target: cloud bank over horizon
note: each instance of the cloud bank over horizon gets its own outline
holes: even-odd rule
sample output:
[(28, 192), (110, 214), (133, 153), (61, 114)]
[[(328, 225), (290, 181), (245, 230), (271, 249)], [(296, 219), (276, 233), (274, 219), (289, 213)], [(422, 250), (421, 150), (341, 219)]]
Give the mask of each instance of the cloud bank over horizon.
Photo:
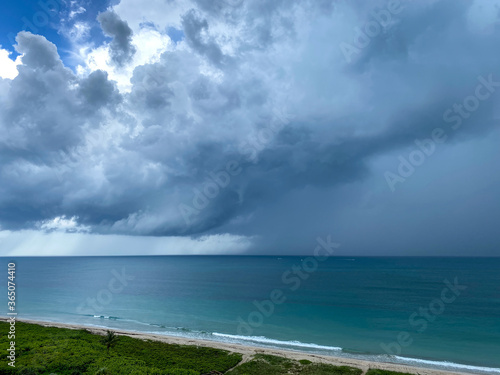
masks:
[[(228, 253), (232, 245), (235, 253), (305, 254), (317, 236), (331, 234), (347, 253), (373, 255), (499, 255), (500, 242), (495, 226), (500, 218), (498, 162), (500, 83), (500, 2), (435, 0), (421, 1), (223, 1), (155, 1), (124, 0), (90, 17), (84, 3), (64, 11), (57, 28), (72, 44), (71, 53), (64, 52), (41, 33), (17, 30), (14, 56), (0, 46), (0, 235), (19, 239), (19, 232), (63, 242), (75, 239), (133, 238), (162, 242), (184, 254), (191, 243), (200, 253)], [(24, 255), (27, 247), (10, 241), (0, 247), (4, 253), (17, 246)], [(89, 251), (80, 246), (67, 254), (84, 254)], [(132, 250), (116, 250), (116, 254), (142, 251), (139, 245)], [(196, 248), (200, 238), (211, 240)]]

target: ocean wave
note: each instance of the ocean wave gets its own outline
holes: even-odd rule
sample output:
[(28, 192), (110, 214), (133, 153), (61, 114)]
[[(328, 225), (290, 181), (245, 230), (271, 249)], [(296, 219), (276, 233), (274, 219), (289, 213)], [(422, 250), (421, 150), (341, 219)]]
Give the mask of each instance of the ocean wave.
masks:
[(144, 323), (150, 326), (156, 327), (168, 330), (171, 330), (185, 332), (197, 332), (190, 329), (185, 327), (177, 327), (167, 326), (163, 324), (149, 323)]
[(182, 331), (186, 332), (190, 332), (191, 330), (187, 328), (183, 327), (173, 327), (167, 326), (163, 324), (153, 323), (146, 322), (133, 319), (128, 319), (115, 316), (100, 315), (82, 314), (77, 314), (80, 315), (96, 318), (96, 319), (115, 320), (122, 322), (126, 322), (133, 323), (146, 326), (151, 326), (160, 328), (164, 329)]
[(288, 347), (309, 348), (314, 349), (318, 349), (332, 351), (341, 351), (343, 348), (337, 347), (320, 345), (312, 343), (305, 343), (297, 341), (283, 341), (269, 338), (261, 336), (245, 336), (225, 334), (215, 332), (211, 334), (216, 337), (224, 338), (239, 341), (260, 343), (263, 344), (269, 344)]
[(465, 370), (481, 371), (486, 372), (500, 373), (500, 368), (482, 367), (455, 363), (451, 362), (443, 361), (436, 361), (420, 359), (397, 356), (393, 356), (396, 358), (406, 363), (409, 362), (424, 364), (428, 365), (441, 366), (448, 368), (453, 368)]
[(120, 318), (112, 316), (98, 315), (93, 315), (94, 318), (104, 319), (115, 320), (119, 320)]

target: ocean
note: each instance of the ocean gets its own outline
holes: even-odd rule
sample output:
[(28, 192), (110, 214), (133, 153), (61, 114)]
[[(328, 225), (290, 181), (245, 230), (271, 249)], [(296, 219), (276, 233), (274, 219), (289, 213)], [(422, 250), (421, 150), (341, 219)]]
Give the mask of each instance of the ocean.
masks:
[(46, 257), (0, 258), (0, 272), (6, 273), (0, 288), (5, 306), (0, 308), (0, 315), (7, 315), (7, 263), (16, 262), (17, 310), (19, 318), (79, 324), (269, 347), (459, 371), (481, 374), (500, 374), (500, 258), (331, 257), (321, 262), (314, 262), (308, 257), (244, 256), (156, 256), (152, 257)]

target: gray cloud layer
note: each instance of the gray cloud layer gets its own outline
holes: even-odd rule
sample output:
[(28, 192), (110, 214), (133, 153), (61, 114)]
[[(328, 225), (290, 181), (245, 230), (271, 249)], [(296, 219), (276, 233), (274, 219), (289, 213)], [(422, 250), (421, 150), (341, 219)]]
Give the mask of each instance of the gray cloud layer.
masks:
[[(498, 97), (483, 101), (464, 126), (455, 132), (443, 118), (444, 111), (473, 93), (480, 75), (498, 81), (500, 28), (484, 31), (472, 29), (468, 18), (471, 2), (440, 1), (406, 2), (401, 11), (363, 48), (359, 48), (349, 64), (338, 45), (354, 42), (357, 26), (363, 29), (374, 17), (371, 9), (386, 9), (386, 3), (306, 2), (243, 2), (234, 6), (198, 1), (198, 7), (184, 14), (181, 21), (186, 40), (184, 47), (163, 53), (159, 62), (135, 67), (131, 93), (120, 93), (105, 71), (96, 71), (82, 79), (63, 66), (55, 46), (44, 38), (24, 31), (17, 36), (17, 51), (24, 54), (17, 78), (0, 81), (0, 179), (0, 221), (3, 229), (29, 228), (58, 216), (77, 216), (82, 224), (90, 226), (94, 232), (146, 235), (192, 235), (223, 230), (268, 238), (264, 247), (303, 245), (329, 220), (353, 238), (360, 236), (345, 224), (367, 216), (355, 204), (346, 212), (345, 201), (357, 202), (367, 191), (377, 189), (383, 170), (398, 168), (398, 155), (413, 147), (415, 139), (429, 138), (436, 126), (445, 129), (449, 138), (444, 148), (482, 139), (496, 130)], [(129, 62), (136, 50), (131, 43), (132, 30), (113, 11), (98, 16), (104, 33), (114, 38), (110, 45), (112, 60), (120, 66)], [(228, 162), (237, 162), (241, 171), (200, 210), (193, 201), (215, 173), (226, 170)], [(385, 192), (373, 203), (380, 215), (372, 219), (374, 223), (399, 221), (391, 209), (400, 196)], [(401, 208), (413, 200), (429, 201), (424, 189), (398, 203)], [(500, 216), (495, 205), (480, 219), (486, 222)], [(488, 234), (481, 241), (489, 249), (499, 244)], [(436, 215), (432, 205), (418, 208), (425, 211), (422, 217)], [(400, 230), (413, 233), (416, 224), (408, 223)], [(459, 188), (469, 192), (474, 184), (469, 181)], [(289, 228), (294, 234), (288, 239), (281, 228)], [(181, 207), (195, 209), (186, 216)], [(359, 195), (344, 190), (350, 185)]]
[(107, 11), (98, 15), (98, 20), (104, 33), (113, 38), (110, 44), (110, 54), (112, 59), (118, 66), (122, 66), (131, 60), (137, 49), (131, 43), (133, 33), (131, 29), (125, 21), (121, 20), (117, 14), (111, 11)]

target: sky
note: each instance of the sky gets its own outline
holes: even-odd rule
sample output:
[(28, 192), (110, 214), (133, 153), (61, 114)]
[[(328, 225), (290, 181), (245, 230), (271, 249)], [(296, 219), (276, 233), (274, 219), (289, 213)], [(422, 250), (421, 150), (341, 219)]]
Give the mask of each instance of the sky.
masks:
[(345, 1), (339, 0), (124, 0), (118, 1), (26, 0), (3, 3), (0, 21), (0, 255), (114, 255), (233, 254), (312, 255), (318, 237), (340, 244), (338, 256), (499, 256), (500, 188), (499, 160), (500, 80), (500, 0)]

